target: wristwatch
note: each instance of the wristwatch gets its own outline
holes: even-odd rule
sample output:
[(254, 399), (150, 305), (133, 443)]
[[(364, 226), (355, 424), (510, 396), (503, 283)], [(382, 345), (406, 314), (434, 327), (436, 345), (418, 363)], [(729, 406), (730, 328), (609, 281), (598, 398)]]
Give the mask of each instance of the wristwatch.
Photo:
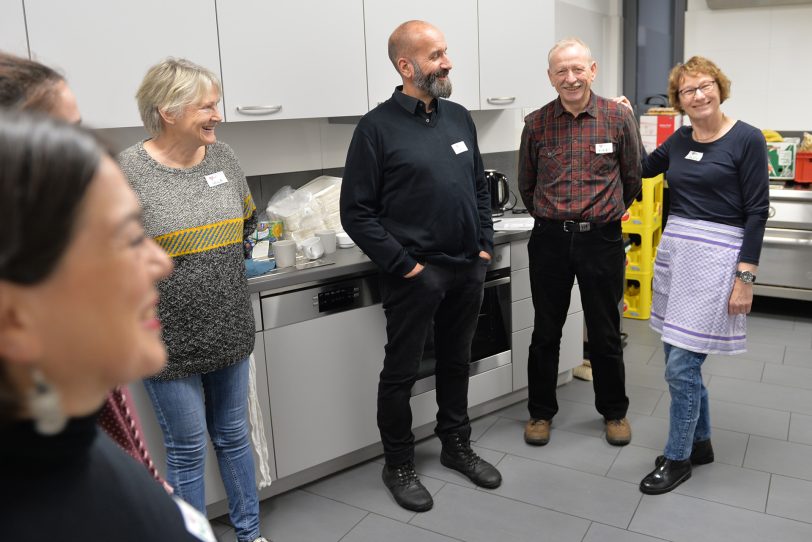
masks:
[(749, 271), (745, 271), (737, 270), (735, 274), (736, 277), (746, 284), (753, 284), (756, 279), (755, 275)]

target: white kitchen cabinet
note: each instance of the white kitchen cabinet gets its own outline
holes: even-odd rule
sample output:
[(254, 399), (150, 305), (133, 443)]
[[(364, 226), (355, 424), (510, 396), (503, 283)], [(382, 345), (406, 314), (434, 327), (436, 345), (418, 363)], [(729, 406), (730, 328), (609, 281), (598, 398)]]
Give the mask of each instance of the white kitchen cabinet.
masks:
[(479, 19), (480, 109), (526, 108), (544, 105), (555, 97), (555, 92), (550, 83), (547, 74), (547, 53), (554, 44), (555, 0), (539, 0), (531, 2), (524, 0), (478, 0)]
[(142, 124), (134, 96), (147, 69), (168, 56), (183, 57), (202, 65), (220, 76), (216, 20), (214, 0), (142, 0), (138, 2), (111, 2), (107, 0), (86, 0), (67, 2), (55, 2), (51, 0), (25, 0), (26, 21), (32, 58), (57, 68), (64, 74), (76, 94), (84, 123), (96, 128), (138, 126)]
[(0, 0), (0, 51), (13, 54), (21, 57), (28, 58), (29, 54), (27, 40), (25, 20), (22, 1), (20, 0)]
[[(480, 83), (477, 26), (477, 0), (445, 0), (441, 2), (430, 0), (413, 0), (409, 2), (392, 2), (388, 0), (364, 0), (364, 14), (366, 38), (367, 70), (370, 110), (391, 97), (394, 88), (403, 82), (388, 57), (388, 38), (398, 25), (406, 21), (416, 19), (427, 21), (443, 32), (448, 46), (448, 55), (452, 63), (452, 69), (450, 73), (453, 89), (450, 99), (472, 110), (480, 109), (479, 88)], [(514, 17), (521, 17), (522, 13), (515, 13)]]
[(227, 121), (243, 121), (361, 115), (367, 111), (363, 0), (301, 0), (294, 2), (271, 2), (260, 0), (221, 0), (216, 3), (225, 94), (225, 115)]

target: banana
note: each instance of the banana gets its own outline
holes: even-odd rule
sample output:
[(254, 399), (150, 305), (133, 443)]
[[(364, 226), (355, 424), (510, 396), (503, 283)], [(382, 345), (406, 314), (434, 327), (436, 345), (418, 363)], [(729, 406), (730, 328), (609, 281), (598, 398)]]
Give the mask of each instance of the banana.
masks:
[(776, 131), (763, 129), (762, 132), (767, 142), (780, 142), (784, 140), (781, 134)]

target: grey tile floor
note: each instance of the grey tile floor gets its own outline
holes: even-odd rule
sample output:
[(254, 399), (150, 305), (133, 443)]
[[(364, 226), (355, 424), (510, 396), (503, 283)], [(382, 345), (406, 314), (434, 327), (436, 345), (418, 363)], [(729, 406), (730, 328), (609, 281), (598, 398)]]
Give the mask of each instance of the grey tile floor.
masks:
[[(735, 357), (709, 356), (703, 371), (709, 391), (716, 463), (694, 468), (693, 477), (670, 494), (646, 497), (638, 491), (638, 482), (651, 468), (666, 439), (669, 397), (663, 377), (662, 351), (658, 336), (649, 330), (648, 322), (623, 319), (628, 338), (625, 357), (633, 439), (630, 445), (619, 449), (604, 442), (602, 421), (594, 410), (591, 383), (577, 380), (559, 388), (560, 411), (554, 421), (551, 442), (545, 447), (530, 447), (521, 440), (526, 408), (522, 402), (474, 421), (472, 438), (478, 453), (501, 469), (503, 485), (492, 491), (475, 488), (466, 478), (439, 465), (439, 442), (433, 438), (418, 443), (415, 464), (427, 489), (435, 496), (435, 508), (417, 515), (397, 507), (380, 482), (381, 457), (261, 503), (263, 533), (277, 542), (439, 542), (444, 541), (489, 542), (550, 541), (561, 542), (734, 541), (812, 541), (812, 303), (779, 301), (758, 298), (748, 324), (748, 353)], [(222, 542), (234, 540), (233, 532), (223, 518), (212, 521), (216, 533)]]

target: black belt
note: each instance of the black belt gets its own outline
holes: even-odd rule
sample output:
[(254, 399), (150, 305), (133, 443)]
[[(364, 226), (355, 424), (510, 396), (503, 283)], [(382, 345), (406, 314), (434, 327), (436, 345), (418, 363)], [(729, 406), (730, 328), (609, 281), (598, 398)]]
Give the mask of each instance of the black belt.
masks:
[(561, 221), (538, 218), (537, 222), (545, 224), (551, 224), (555, 226), (561, 226), (564, 232), (571, 233), (584, 233), (599, 229), (610, 223), (599, 223), (577, 220), (567, 220)]

